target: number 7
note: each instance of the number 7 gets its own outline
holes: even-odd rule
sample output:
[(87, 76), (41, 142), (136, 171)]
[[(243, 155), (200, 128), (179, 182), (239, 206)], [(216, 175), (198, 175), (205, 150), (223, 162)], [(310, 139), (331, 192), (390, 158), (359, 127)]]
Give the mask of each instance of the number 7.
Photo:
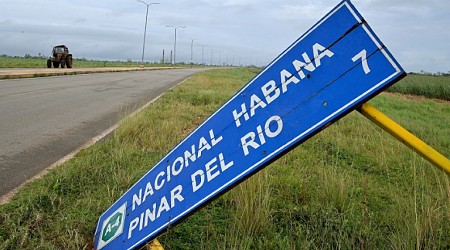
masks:
[(352, 58), (352, 61), (355, 62), (359, 59), (361, 59), (363, 69), (365, 74), (367, 74), (371, 71), (368, 65), (366, 56), (367, 54), (366, 50), (364, 49)]

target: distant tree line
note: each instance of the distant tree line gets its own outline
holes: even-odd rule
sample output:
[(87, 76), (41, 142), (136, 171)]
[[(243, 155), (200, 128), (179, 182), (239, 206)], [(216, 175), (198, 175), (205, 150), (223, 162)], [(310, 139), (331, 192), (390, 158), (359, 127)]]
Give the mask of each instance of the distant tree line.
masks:
[(0, 55), (1, 58), (22, 58), (31, 59), (29, 58), (36, 59), (41, 59), (46, 58), (46, 56), (40, 53), (36, 56), (33, 56), (29, 54), (25, 54), (25, 56), (21, 57), (23, 56), (11, 56), (4, 54)]
[(450, 71), (446, 72), (440, 72), (440, 71), (433, 73), (427, 72), (423, 70), (419, 71), (421, 72), (410, 72), (407, 74), (416, 75), (420, 75), (437, 76), (450, 76)]

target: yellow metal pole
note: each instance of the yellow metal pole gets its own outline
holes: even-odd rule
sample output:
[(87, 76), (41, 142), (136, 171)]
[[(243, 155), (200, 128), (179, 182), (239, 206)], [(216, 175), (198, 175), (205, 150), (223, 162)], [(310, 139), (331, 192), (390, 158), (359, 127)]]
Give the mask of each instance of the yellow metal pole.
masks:
[(163, 246), (160, 243), (157, 239), (154, 239), (154, 240), (147, 244), (146, 247), (147, 250), (164, 250)]
[(365, 103), (357, 110), (362, 114), (376, 124), (395, 137), (409, 147), (415, 151), (427, 160), (434, 165), (446, 171), (447, 174), (450, 174), (450, 160), (438, 152), (421, 140), (409, 132), (394, 121), (389, 118), (369, 104)]

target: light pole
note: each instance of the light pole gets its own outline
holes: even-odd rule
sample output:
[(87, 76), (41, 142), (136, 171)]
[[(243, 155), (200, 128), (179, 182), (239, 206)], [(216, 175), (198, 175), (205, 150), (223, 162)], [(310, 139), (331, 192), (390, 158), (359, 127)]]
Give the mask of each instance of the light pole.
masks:
[(213, 52), (214, 52), (212, 48), (211, 50), (211, 60), (210, 64), (212, 67), (213, 63)]
[(190, 64), (193, 64), (193, 44), (195, 39), (189, 38), (187, 39), (191, 40), (191, 51), (190, 60)]
[(173, 28), (174, 30), (174, 35), (175, 33), (174, 40), (174, 48), (173, 63), (174, 65), (176, 62), (176, 45), (177, 29), (180, 28), (187, 28), (184, 26), (176, 26), (178, 27), (170, 26), (165, 26), (168, 27)]
[(144, 64), (144, 58), (145, 48), (146, 36), (146, 32), (148, 17), (149, 6), (151, 5), (160, 4), (158, 3), (149, 3), (149, 4), (141, 0), (138, 0), (138, 2), (140, 2), (146, 5), (146, 16), (144, 32), (143, 47), (142, 53), (142, 57), (141, 62), (143, 66)]
[(208, 45), (198, 45), (202, 47), (202, 65), (205, 65), (204, 58), (204, 47)]

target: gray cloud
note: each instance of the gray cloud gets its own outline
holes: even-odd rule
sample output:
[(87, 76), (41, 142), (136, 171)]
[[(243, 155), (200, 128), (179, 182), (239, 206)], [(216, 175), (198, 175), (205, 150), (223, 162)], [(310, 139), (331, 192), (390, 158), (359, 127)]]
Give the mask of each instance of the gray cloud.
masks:
[[(194, 45), (207, 45), (204, 49), (204, 60), (210, 62), (212, 50), (214, 63), (218, 63), (219, 55), (223, 64), (228, 57), (228, 63), (246, 62), (262, 65), (267, 64), (340, 1), (294, 0), (269, 0), (265, 1), (247, 0), (186, 0), (170, 1), (158, 0), (161, 4), (150, 7), (145, 61), (160, 61), (164, 49), (167, 56), (173, 48), (173, 29), (168, 29), (166, 25), (184, 25), (188, 28), (178, 30), (177, 60), (189, 62), (191, 38), (195, 39)], [(0, 54), (18, 55), (43, 53), (49, 55), (51, 45), (63, 43), (68, 45), (75, 56), (103, 60), (140, 60), (142, 50), (143, 32), (145, 17), (145, 5), (133, 0), (99, 0), (95, 1), (43, 0), (31, 3), (27, 0), (18, 0), (12, 1), (0, 0)], [(354, 4), (407, 71), (450, 72), (450, 50), (447, 46), (450, 41), (450, 33), (446, 31), (450, 25), (450, 1), (442, 0), (354, 0)], [(200, 63), (202, 50), (200, 46), (194, 46), (194, 60)]]

